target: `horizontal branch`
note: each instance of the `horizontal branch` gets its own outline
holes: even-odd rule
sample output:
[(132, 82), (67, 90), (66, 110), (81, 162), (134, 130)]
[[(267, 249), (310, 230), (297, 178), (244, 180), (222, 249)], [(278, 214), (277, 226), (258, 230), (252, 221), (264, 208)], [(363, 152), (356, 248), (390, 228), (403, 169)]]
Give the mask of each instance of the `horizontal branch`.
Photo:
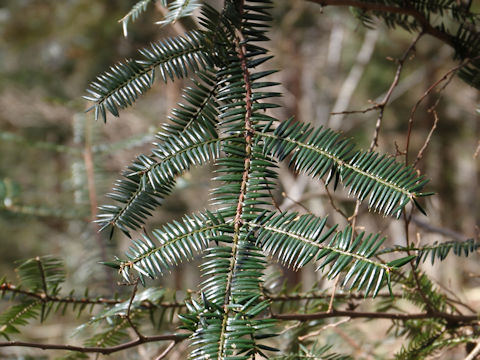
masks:
[[(84, 297), (78, 298), (71, 296), (66, 296), (64, 297), (48, 295), (43, 292), (34, 292), (22, 289), (10, 283), (6, 282), (0, 284), (0, 292), (9, 292), (33, 298), (38, 299), (44, 302), (63, 303), (81, 305), (115, 305), (123, 302), (126, 300), (100, 297)], [(169, 302), (153, 303), (147, 300), (142, 303), (142, 305), (147, 308), (180, 308), (185, 307), (185, 302)]]
[[(286, 294), (274, 295), (264, 294), (265, 298), (272, 302), (279, 302), (300, 301), (322, 299), (326, 299), (330, 300), (333, 294), (329, 293), (298, 293), (296, 294)], [(367, 299), (363, 292), (356, 293), (335, 293), (334, 295), (335, 299), (344, 300), (344, 301), (353, 300), (362, 300), (371, 299), (371, 297)], [(388, 298), (392, 297), (392, 294), (388, 293), (381, 293), (376, 295), (376, 298)], [(397, 298), (401, 298), (402, 294), (398, 293), (394, 293), (393, 297)]]
[(471, 323), (480, 321), (480, 317), (477, 315), (459, 315), (441, 312), (409, 313), (370, 312), (350, 311), (346, 310), (342, 311), (336, 310), (329, 311), (306, 314), (272, 314), (270, 318), (288, 321), (294, 320), (301, 321), (306, 321), (330, 318), (341, 317), (377, 319), (405, 320), (426, 319), (430, 319), (434, 318), (439, 319), (443, 319), (451, 323)]
[(46, 350), (64, 350), (85, 353), (98, 353), (106, 355), (131, 348), (145, 343), (165, 341), (173, 341), (176, 343), (182, 341), (189, 336), (185, 334), (167, 334), (169, 335), (147, 336), (118, 345), (110, 347), (86, 347), (69, 345), (59, 344), (53, 344), (35, 343), (19, 341), (12, 341), (0, 342), (0, 347), (23, 347), (36, 348)]
[[(324, 6), (350, 6), (369, 11), (407, 15), (413, 17), (421, 26), (423, 32), (430, 35), (455, 48), (455, 40), (453, 36), (432, 26), (427, 18), (419, 11), (407, 5), (401, 5), (403, 7), (391, 6), (378, 3), (356, 0), (307, 0), (309, 1)], [(470, 56), (472, 54), (465, 54), (466, 56)]]

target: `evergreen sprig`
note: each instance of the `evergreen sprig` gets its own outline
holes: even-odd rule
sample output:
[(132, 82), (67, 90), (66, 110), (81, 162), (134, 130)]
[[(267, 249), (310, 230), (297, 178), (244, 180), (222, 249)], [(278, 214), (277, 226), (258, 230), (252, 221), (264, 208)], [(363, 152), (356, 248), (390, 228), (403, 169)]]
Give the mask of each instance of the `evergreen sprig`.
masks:
[(432, 194), (420, 192), (428, 180), (418, 175), (413, 167), (407, 167), (390, 157), (373, 152), (353, 151), (354, 145), (350, 140), (342, 137), (337, 133), (329, 129), (314, 128), (309, 124), (301, 124), (291, 119), (280, 124), (273, 133), (264, 133), (258, 134), (265, 139), (265, 152), (276, 156), (280, 160), (284, 160), (290, 155), (289, 165), (299, 172), (304, 172), (315, 178), (321, 178), (327, 175), (326, 182), (335, 181), (335, 186), (340, 180), (345, 187), (349, 188), (349, 192), (362, 201), (370, 195), (368, 202), (369, 208), (385, 215), (391, 215), (398, 218), (404, 208), (409, 202), (413, 202), (423, 213), (424, 211), (415, 199)]
[[(123, 18), (118, 21), (122, 23), (123, 33), (126, 38), (128, 34), (128, 25), (130, 21), (133, 22), (143, 13), (147, 11), (148, 6), (157, 0), (139, 0)], [(160, 2), (163, 6), (167, 6), (167, 0), (160, 0)]]
[(163, 20), (157, 22), (157, 24), (163, 25), (163, 26), (177, 22), (181, 18), (189, 16), (193, 14), (193, 12), (201, 6), (200, 2), (197, 0), (174, 0), (169, 4), (167, 9), (168, 11)]
[(210, 45), (205, 33), (194, 30), (184, 35), (162, 41), (152, 44), (150, 48), (146, 48), (140, 51), (143, 58), (139, 60), (129, 60), (111, 67), (109, 71), (97, 77), (96, 81), (91, 83), (91, 87), (87, 90), (90, 94), (84, 98), (94, 102), (95, 119), (101, 118), (106, 122), (106, 109), (114, 116), (119, 116), (119, 110), (132, 105), (140, 95), (150, 89), (154, 82), (156, 71), (160, 72), (161, 77), (164, 81), (187, 77), (189, 73), (204, 68), (215, 65), (215, 58), (208, 49)]
[(365, 290), (366, 297), (371, 292), (376, 295), (385, 281), (391, 287), (390, 273), (412, 260), (415, 256), (408, 256), (396, 259), (388, 263), (382, 263), (374, 260), (378, 250), (385, 239), (380, 239), (378, 234), (365, 236), (365, 232), (355, 236), (349, 226), (343, 231), (335, 232), (335, 226), (325, 231), (326, 218), (321, 219), (311, 215), (299, 215), (295, 213), (284, 213), (276, 216), (270, 214), (258, 224), (257, 244), (268, 253), (275, 255), (286, 265), (298, 269), (304, 266), (311, 261), (321, 262), (316, 270), (322, 270), (329, 265), (327, 276), (333, 279), (348, 270), (342, 284), (350, 289)]

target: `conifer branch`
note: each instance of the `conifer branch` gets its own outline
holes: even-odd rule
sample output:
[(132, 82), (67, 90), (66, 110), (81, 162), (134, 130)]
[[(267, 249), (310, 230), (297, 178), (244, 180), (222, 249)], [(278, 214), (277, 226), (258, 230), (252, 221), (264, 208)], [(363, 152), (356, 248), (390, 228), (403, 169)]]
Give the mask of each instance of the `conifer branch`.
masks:
[(238, 252), (240, 237), (240, 232), (242, 225), (242, 217), (247, 185), (249, 178), (254, 130), (251, 123), (252, 109), (252, 91), (249, 71), (247, 63), (246, 48), (241, 31), (237, 31), (236, 46), (238, 56), (241, 65), (245, 87), (245, 117), (244, 122), (245, 130), (244, 134), (245, 140), (245, 148), (244, 169), (240, 186), (240, 191), (237, 203), (236, 211), (234, 219), (234, 231), (232, 247), (232, 253), (230, 261), (229, 271), (225, 289), (224, 310), (220, 336), (219, 353), (223, 358), (225, 352), (227, 324), (231, 307), (229, 307), (230, 301), (232, 284), (238, 258)]
[[(63, 297), (46, 294), (42, 292), (34, 292), (20, 288), (15, 285), (8, 282), (4, 282), (0, 284), (0, 292), (17, 294), (51, 303), (59, 303), (77, 305), (116, 305), (125, 301), (121, 299), (108, 298), (102, 297), (81, 297), (79, 298), (71, 296), (67, 296)], [(185, 302), (167, 302), (153, 303), (149, 301), (142, 302), (142, 307), (147, 309), (164, 308), (185, 308)]]
[(118, 345), (110, 347), (87, 347), (70, 345), (60, 344), (52, 344), (36, 343), (20, 341), (10, 341), (0, 342), (0, 348), (5, 347), (24, 347), (35, 348), (45, 350), (61, 350), (74, 351), (84, 353), (97, 353), (106, 355), (110, 354), (138, 346), (146, 343), (166, 341), (173, 341), (177, 343), (182, 341), (189, 336), (185, 334), (165, 334), (167, 335), (146, 336)]
[(287, 321), (307, 321), (331, 318), (342, 317), (376, 319), (387, 319), (404, 321), (409, 320), (432, 319), (441, 319), (453, 324), (478, 323), (480, 319), (479, 315), (464, 315), (452, 314), (444, 312), (405, 313), (373, 312), (367, 312), (344, 310), (337, 310), (333, 309), (330, 311), (321, 312), (306, 314), (272, 314), (270, 318)]
[[(453, 48), (456, 48), (455, 37), (432, 26), (429, 20), (421, 12), (406, 4), (401, 7), (385, 5), (380, 3), (375, 3), (366, 1), (354, 0), (308, 0), (308, 1), (319, 4), (323, 7), (330, 6), (342, 6), (355, 7), (363, 10), (380, 12), (384, 13), (406, 15), (413, 17), (418, 22), (422, 28), (422, 32), (430, 35), (449, 45)], [(465, 56), (469, 56), (473, 54), (465, 54)]]

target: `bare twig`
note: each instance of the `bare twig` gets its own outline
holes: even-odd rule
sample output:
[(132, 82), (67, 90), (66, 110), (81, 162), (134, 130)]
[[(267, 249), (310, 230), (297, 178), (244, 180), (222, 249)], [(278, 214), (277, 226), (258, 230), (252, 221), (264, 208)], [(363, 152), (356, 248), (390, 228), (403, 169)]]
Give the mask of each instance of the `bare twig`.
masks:
[[(354, 211), (352, 215), (347, 219), (350, 223), (352, 228), (352, 232), (354, 233), (355, 232), (356, 222), (358, 216), (359, 210), (361, 203), (359, 200), (356, 200), (356, 203)], [(352, 237), (353, 235), (352, 233)]]
[(370, 146), (369, 151), (373, 151), (378, 144), (378, 139), (383, 119), (384, 113), (385, 108), (391, 97), (395, 88), (396, 88), (399, 82), (405, 61), (409, 58), (411, 52), (414, 51), (416, 45), (419, 40), (423, 35), (423, 33), (419, 33), (404, 53), (402, 57), (397, 60), (398, 66), (393, 80), (389, 88), (382, 101), (375, 106), (380, 110), (376, 123), (374, 135)]
[(324, 326), (318, 330), (315, 331), (302, 336), (299, 336), (297, 340), (302, 341), (311, 337), (314, 337), (319, 335), (324, 331), (330, 328), (338, 327), (340, 325), (349, 321), (350, 321), (350, 318), (346, 318), (334, 323), (328, 324)]
[(431, 140), (433, 134), (437, 126), (439, 118), (437, 113), (433, 108), (432, 111), (434, 117), (434, 121), (431, 129), (422, 147), (419, 151), (415, 160), (412, 166), (415, 168), (418, 163), (423, 157), (423, 155)]
[[(267, 299), (273, 302), (278, 302), (299, 301), (308, 300), (323, 299), (328, 300), (332, 295), (324, 292), (319, 294), (311, 293), (288, 294), (276, 295), (264, 295)], [(350, 300), (365, 300), (365, 293), (336, 293), (335, 296), (337, 299)], [(392, 296), (388, 293), (381, 293), (376, 295), (376, 298), (388, 298)], [(396, 297), (400, 297), (403, 295), (400, 293), (394, 293), (393, 296)]]
[(147, 336), (140, 339), (133, 340), (122, 344), (110, 347), (87, 347), (59, 344), (53, 344), (35, 343), (19, 341), (12, 341), (0, 342), (0, 347), (23, 347), (36, 348), (46, 350), (61, 350), (74, 351), (84, 353), (97, 353), (106, 355), (138, 346), (145, 343), (165, 341), (171, 341), (180, 342), (189, 336), (181, 334), (166, 334), (168, 335)]
[(374, 319), (381, 319), (402, 320), (400, 321), (419, 319), (433, 319), (431, 318), (443, 319), (453, 324), (476, 323), (480, 321), (479, 315), (460, 315), (441, 312), (407, 313), (374, 312), (367, 312), (344, 310), (335, 310), (306, 314), (298, 313), (286, 314), (272, 314), (271, 317), (275, 319), (289, 321), (307, 321), (339, 317), (361, 318)]
[[(405, 151), (405, 164), (408, 165), (409, 151), (410, 140), (413, 127), (414, 120), (414, 116), (419, 106), (428, 95), (440, 84), (446, 80), (446, 84), (442, 87), (440, 91), (444, 90), (446, 86), (451, 80), (456, 72), (461, 68), (465, 66), (469, 63), (475, 59), (466, 59), (458, 65), (454, 67), (449, 70), (438, 80), (429, 87), (419, 99), (414, 106), (411, 111), (410, 116), (408, 122), (408, 127), (406, 140)], [(437, 102), (434, 107), (439, 103)]]
[[(380, 104), (375, 104), (367, 108), (358, 110), (348, 110), (337, 112), (330, 112), (330, 115), (343, 115), (360, 114), (364, 114), (371, 111), (378, 109), (379, 105)], [(370, 99), (369, 102), (372, 102)]]
[[(63, 297), (46, 294), (42, 292), (34, 292), (22, 289), (8, 282), (0, 283), (0, 292), (8, 292), (25, 296), (41, 300), (48, 302), (87, 305), (114, 305), (125, 301), (121, 299), (106, 298), (102, 297), (92, 298), (85, 297), (77, 298), (70, 296)], [(150, 308), (180, 308), (185, 307), (185, 303), (168, 302), (164, 302), (156, 304), (150, 302), (146, 300), (142, 305), (143, 307)]]
[(307, 213), (312, 214), (311, 210), (309, 209), (304, 205), (301, 202), (297, 201), (284, 192), (282, 192), (282, 196), (286, 199), (290, 200), (292, 203), (304, 209)]
[(335, 203), (334, 199), (327, 186), (325, 185), (326, 194), (327, 194), (329, 201), (334, 210), (337, 212), (348, 221), (349, 218), (347, 214), (339, 208), (337, 206)]
[(165, 358), (175, 346), (177, 343), (177, 341), (172, 341), (167, 347), (155, 360), (161, 360)]
[(130, 326), (138, 337), (140, 339), (144, 338), (144, 335), (140, 333), (139, 329), (137, 327), (133, 322), (131, 318), (131, 309), (138, 287), (138, 285), (139, 279), (137, 278), (134, 283), (132, 292), (127, 309), (127, 313), (126, 313), (125, 317), (128, 322)]
[(336, 292), (337, 288), (340, 278), (341, 277), (337, 277), (335, 280), (331, 294), (331, 296), (329, 302), (328, 310), (326, 310), (330, 312), (333, 310), (333, 306)]
[[(280, 206), (275, 199), (271, 190), (269, 186), (268, 188), (268, 192), (270, 197), (272, 201), (273, 206), (281, 213), (282, 212)], [(267, 180), (264, 176), (264, 180), (267, 181)]]

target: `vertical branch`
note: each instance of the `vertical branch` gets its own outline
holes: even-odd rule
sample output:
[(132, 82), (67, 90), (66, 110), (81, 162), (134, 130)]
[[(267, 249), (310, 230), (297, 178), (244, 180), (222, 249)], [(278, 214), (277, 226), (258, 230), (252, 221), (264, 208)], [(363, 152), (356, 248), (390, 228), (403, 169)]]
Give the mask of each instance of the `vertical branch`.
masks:
[(144, 337), (140, 332), (137, 327), (133, 322), (131, 318), (131, 308), (138, 288), (138, 284), (139, 280), (137, 277), (133, 285), (134, 287), (132, 291), (127, 309), (127, 313), (126, 313), (125, 317), (128, 322), (130, 326), (138, 337), (139, 341), (140, 340), (144, 339)]
[(418, 163), (423, 157), (423, 155), (429, 144), (431, 140), (433, 134), (437, 126), (439, 118), (437, 113), (434, 109), (430, 110), (432, 111), (434, 117), (434, 121), (432, 126), (422, 147), (419, 151), (415, 160), (412, 166), (415, 168)]
[[(234, 236), (231, 262), (230, 269), (233, 269), (235, 265), (237, 255), (237, 251), (240, 229), (242, 225), (242, 219), (243, 209), (249, 176), (251, 157), (251, 148), (253, 140), (254, 130), (251, 123), (252, 109), (252, 90), (250, 82), (250, 75), (248, 70), (246, 54), (246, 47), (243, 43), (243, 34), (238, 30), (236, 45), (242, 68), (245, 86), (245, 134), (245, 151), (244, 168), (234, 220)], [(228, 311), (227, 307), (232, 285), (233, 271), (228, 274), (224, 305), (226, 314)]]
[(392, 95), (394, 90), (398, 85), (403, 68), (404, 64), (409, 57), (411, 52), (414, 51), (415, 47), (417, 43), (423, 35), (423, 32), (420, 32), (410, 45), (405, 52), (401, 58), (397, 60), (398, 66), (395, 74), (394, 79), (390, 86), (381, 103), (374, 105), (380, 109), (378, 117), (376, 123), (374, 135), (369, 149), (370, 152), (374, 150), (378, 145), (378, 139), (383, 119), (384, 112), (385, 108), (389, 101)]

